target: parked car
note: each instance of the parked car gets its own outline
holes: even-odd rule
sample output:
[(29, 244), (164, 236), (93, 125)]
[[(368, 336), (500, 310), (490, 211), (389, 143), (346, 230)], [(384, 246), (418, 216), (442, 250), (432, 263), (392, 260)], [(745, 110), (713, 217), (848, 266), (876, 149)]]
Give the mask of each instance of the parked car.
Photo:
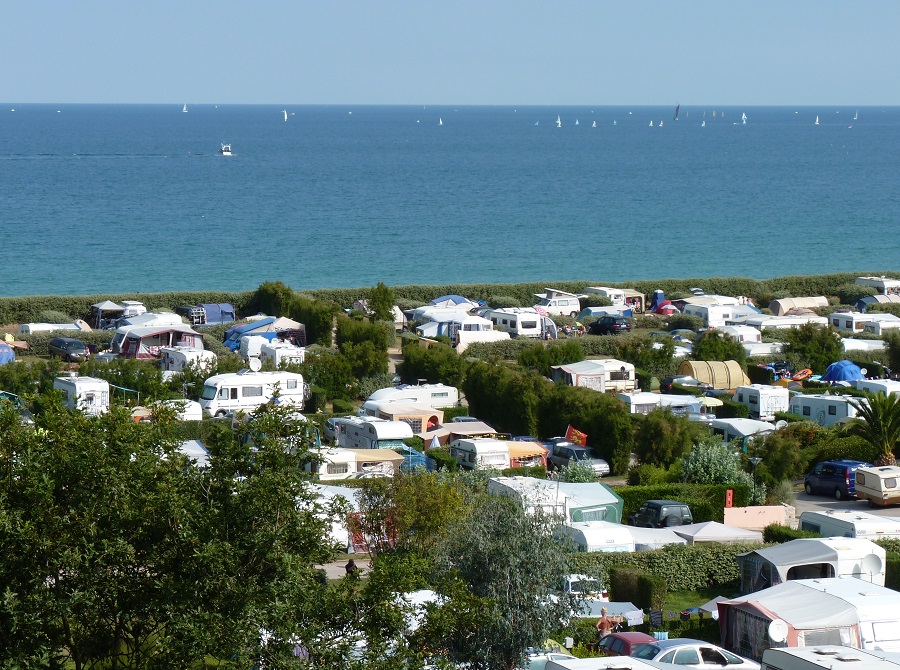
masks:
[(546, 445), (550, 451), (548, 458), (548, 470), (561, 469), (574, 462), (579, 462), (589, 464), (596, 475), (601, 476), (609, 474), (611, 469), (605, 460), (592, 457), (589, 449), (568, 441), (563, 438), (552, 438)]
[(629, 525), (648, 528), (662, 528), (692, 524), (693, 518), (689, 506), (681, 502), (668, 500), (650, 500), (643, 503), (640, 508), (631, 514), (628, 520)]
[(667, 640), (661, 640), (637, 646), (630, 656), (640, 659), (676, 665), (683, 667), (706, 669), (714, 667), (722, 668), (726, 667), (738, 670), (759, 670), (760, 665), (753, 661), (741, 657), (717, 646), (703, 641), (687, 638), (675, 638)]
[(459, 423), (478, 422), (481, 420), (476, 417), (470, 416), (457, 416), (452, 418), (451, 423)]
[(684, 386), (704, 390), (710, 390), (714, 387), (708, 383), (700, 381), (688, 375), (676, 375), (665, 377), (660, 384), (660, 390), (663, 394), (671, 392), (673, 385)]
[(873, 467), (870, 463), (854, 460), (821, 461), (806, 475), (804, 487), (807, 494), (819, 494), (833, 496), (838, 500), (842, 500), (857, 497), (855, 481), (856, 477), (856, 470), (860, 467)]
[(613, 315), (604, 315), (588, 326), (588, 333), (594, 335), (613, 335), (625, 332), (630, 332), (632, 329), (632, 321), (628, 317)]
[(86, 360), (89, 356), (89, 352), (87, 347), (84, 342), (73, 338), (65, 337), (58, 337), (50, 340), (48, 347), (51, 359), (57, 357), (69, 362), (80, 362)]
[(631, 656), (632, 652), (636, 649), (638, 645), (656, 642), (652, 635), (635, 631), (633, 632), (618, 632), (612, 633), (601, 639), (597, 647), (598, 653), (605, 656)]

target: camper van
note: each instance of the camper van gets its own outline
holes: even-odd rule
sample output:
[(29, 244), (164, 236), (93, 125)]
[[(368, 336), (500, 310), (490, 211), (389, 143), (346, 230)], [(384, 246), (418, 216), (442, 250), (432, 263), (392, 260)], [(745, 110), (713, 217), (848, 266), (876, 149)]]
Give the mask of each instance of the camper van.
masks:
[(788, 388), (761, 384), (751, 384), (737, 387), (731, 400), (749, 406), (749, 417), (756, 420), (767, 421), (774, 421), (776, 412), (787, 412), (789, 407), (789, 392)]
[[(873, 541), (882, 538), (900, 538), (900, 521), (887, 517), (882, 517), (864, 512), (826, 510), (828, 511), (804, 511), (800, 517), (799, 529), (815, 532), (821, 537), (838, 537), (865, 538)], [(857, 472), (857, 495), (859, 495), (859, 472), (865, 468), (859, 468)]]
[(459, 405), (459, 392), (457, 388), (440, 384), (422, 384), (420, 385), (402, 385), (380, 389), (370, 395), (367, 401), (394, 402), (412, 403), (437, 408), (453, 407)]
[(554, 533), (558, 537), (563, 538), (572, 543), (575, 551), (582, 552), (635, 552), (635, 545), (633, 536), (627, 527), (620, 524), (603, 521), (588, 521), (586, 522), (570, 522), (558, 527)]
[(489, 311), (485, 313), (485, 318), (489, 319), (495, 328), (509, 333), (511, 337), (522, 337), (541, 338), (543, 333), (542, 322), (543, 317), (532, 308), (502, 308)]
[(66, 406), (72, 409), (77, 409), (88, 415), (98, 416), (105, 413), (109, 410), (110, 386), (106, 380), (90, 377), (80, 377), (73, 373), (72, 375), (55, 378), (53, 388), (61, 392)]
[(252, 371), (246, 369), (238, 372), (216, 375), (206, 380), (200, 400), (205, 416), (222, 416), (231, 411), (250, 412), (273, 399), (277, 389), (281, 403), (302, 405), (310, 393), (301, 374), (281, 371), (265, 372)]
[(883, 380), (859, 380), (855, 382), (857, 389), (868, 393), (875, 394), (880, 393), (886, 395), (900, 395), (900, 381), (881, 379)]
[(867, 500), (870, 507), (885, 506), (900, 503), (900, 466), (875, 466), (857, 469), (856, 482), (857, 497), (860, 501)]
[(510, 454), (507, 442), (491, 438), (470, 438), (453, 440), (450, 444), (450, 455), (455, 457), (459, 466), (466, 469), (485, 469), (490, 468), (502, 470), (510, 468)]
[(835, 425), (843, 420), (856, 417), (858, 413), (856, 405), (867, 405), (868, 401), (864, 398), (853, 398), (848, 396), (824, 394), (813, 394), (807, 395), (799, 394), (790, 399), (788, 412), (815, 422), (822, 426), (830, 427)]
[(575, 317), (581, 310), (581, 306), (577, 295), (556, 289), (550, 288), (545, 288), (545, 293), (541, 294), (534, 294), (539, 300), (538, 304), (534, 306), (544, 310), (547, 314), (552, 315), (570, 316)]
[(404, 446), (405, 440), (413, 437), (412, 429), (408, 423), (401, 421), (390, 421), (373, 417), (345, 417), (334, 421), (335, 433), (335, 444), (345, 449), (392, 449)]

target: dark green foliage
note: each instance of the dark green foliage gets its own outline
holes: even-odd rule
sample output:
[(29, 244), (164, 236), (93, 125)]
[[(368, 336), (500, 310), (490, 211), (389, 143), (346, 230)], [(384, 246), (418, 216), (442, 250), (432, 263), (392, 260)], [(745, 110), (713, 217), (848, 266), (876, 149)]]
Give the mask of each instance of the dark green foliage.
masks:
[(293, 290), (278, 280), (277, 282), (265, 282), (258, 287), (253, 300), (249, 306), (256, 313), (279, 316), (283, 316), (287, 314), (290, 304), (294, 297)]
[(580, 298), (580, 303), (582, 308), (595, 307), (603, 307), (610, 306), (614, 303), (607, 297), (599, 294), (591, 293)]
[(687, 329), (698, 331), (704, 327), (704, 322), (700, 317), (687, 314), (673, 314), (665, 319), (666, 330)]
[(839, 336), (832, 327), (821, 327), (814, 324), (805, 324), (795, 329), (789, 329), (784, 333), (785, 345), (785, 353), (794, 357), (798, 364), (811, 369), (816, 373), (823, 374), (830, 364), (843, 358), (843, 351)]
[[(356, 397), (356, 378), (347, 359), (336, 351), (332, 349), (315, 346), (308, 349), (304, 363), (296, 368), (304, 375), (306, 383), (320, 388), (328, 399), (338, 398), (348, 400)], [(323, 409), (325, 405), (317, 405), (315, 409)]]
[(531, 372), (519, 373), (501, 365), (479, 362), (475, 362), (468, 369), (462, 388), (470, 408), (471, 413), (498, 429), (516, 435), (545, 435), (539, 431), (538, 416), (543, 396), (550, 385), (537, 374)]
[(403, 355), (403, 360), (398, 366), (397, 371), (405, 383), (415, 383), (420, 379), (424, 379), (430, 383), (442, 383), (459, 388), (462, 384), (466, 373), (466, 364), (464, 359), (460, 357), (452, 347), (439, 343), (425, 348), (417, 339), (404, 344), (402, 349)]
[(445, 470), (451, 472), (456, 472), (458, 468), (458, 462), (456, 458), (450, 454), (449, 449), (445, 447), (427, 449), (427, 455), (434, 459), (439, 470)]
[(831, 429), (823, 437), (812, 444), (809, 448), (804, 450), (804, 456), (806, 460), (806, 470), (820, 461), (845, 459), (856, 460), (873, 463), (878, 459), (879, 451), (877, 447), (860, 437), (842, 435)]
[(645, 610), (664, 609), (667, 588), (665, 580), (648, 572), (631, 567), (623, 566), (615, 566), (609, 569), (609, 585), (610, 599), (614, 602), (630, 602)]
[(357, 379), (383, 375), (388, 372), (388, 355), (387, 350), (379, 349), (377, 345), (370, 341), (357, 342), (345, 342), (340, 347), (340, 351), (350, 368), (353, 376)]
[[(626, 337), (618, 336), (618, 350), (615, 357), (633, 364), (637, 369), (645, 370), (659, 378), (674, 374), (677, 368), (677, 362), (674, 357), (675, 345), (674, 341), (669, 338), (661, 339), (653, 339), (640, 335), (631, 335)], [(649, 391), (649, 386), (642, 383), (641, 388)]]
[[(702, 484), (673, 483), (648, 486), (636, 486), (618, 487), (613, 490), (623, 498), (623, 519), (627, 519), (645, 500), (668, 499), (687, 503), (691, 508), (695, 523), (712, 520), (722, 522), (727, 489), (733, 489), (733, 505), (739, 508), (750, 504), (750, 487), (741, 484), (731, 485), (712, 485)], [(695, 509), (695, 505), (700, 501), (709, 506), (702, 509)], [(699, 512), (708, 517), (701, 518)]]
[(893, 551), (886, 553), (885, 587), (895, 590), (900, 590), (900, 553)]
[(851, 282), (837, 287), (834, 294), (837, 296), (841, 304), (848, 305), (852, 305), (860, 299), (864, 297), (878, 294), (878, 290), (873, 287), (860, 285)]
[(723, 405), (714, 408), (714, 412), (717, 418), (749, 418), (749, 406), (743, 403), (731, 400), (731, 398), (726, 396), (718, 396), (718, 399), (722, 401)]
[(763, 529), (763, 541), (768, 544), (774, 543), (781, 544), (792, 540), (804, 538), (816, 538), (820, 536), (816, 533), (811, 531), (790, 528), (790, 527), (778, 524), (771, 524)]
[(49, 309), (41, 312), (38, 316), (38, 322), (42, 323), (59, 324), (72, 323), (72, 317), (62, 312), (55, 310)]
[(518, 357), (519, 364), (523, 367), (535, 370), (545, 377), (550, 377), (552, 371), (550, 367), (578, 362), (584, 360), (584, 351), (578, 342), (574, 340), (566, 340), (548, 345), (537, 343), (522, 350)]
[(647, 414), (636, 426), (634, 440), (634, 450), (640, 462), (668, 468), (690, 450), (695, 436), (699, 437), (697, 430), (698, 424), (682, 416), (677, 416), (668, 410), (656, 409)]
[(368, 303), (368, 307), (372, 311), (374, 319), (380, 321), (394, 322), (393, 308), (394, 302), (394, 294), (392, 290), (386, 286), (383, 282), (379, 282), (376, 287), (372, 289)]
[(463, 416), (470, 416), (470, 411), (468, 406), (460, 405), (459, 406), (442, 408), (444, 415), (444, 423), (448, 423), (451, 422), (453, 418)]
[(756, 468), (756, 475), (759, 481), (770, 487), (783, 480), (793, 480), (803, 475), (806, 470), (807, 462), (801, 447), (801, 437), (796, 431), (792, 433), (784, 430), (774, 432), (754, 439), (749, 442), (748, 456), (756, 456), (764, 458)]
[(632, 486), (646, 486), (676, 482), (679, 480), (670, 478), (670, 473), (668, 469), (659, 466), (648, 464), (642, 464), (631, 468), (628, 473), (628, 484)]
[(736, 360), (744, 367), (746, 353), (741, 343), (735, 339), (716, 330), (712, 329), (706, 331), (699, 335), (693, 346), (692, 355), (693, 360), (712, 361)]
[(305, 325), (308, 343), (316, 343), (329, 348), (332, 344), (332, 334), (333, 320), (339, 309), (336, 304), (300, 297), (293, 298), (290, 302), (287, 316)]
[(609, 572), (615, 566), (629, 566), (663, 579), (669, 591), (687, 591), (713, 587), (725, 589), (731, 588), (741, 579), (736, 555), (759, 548), (763, 545), (729, 545), (710, 543), (681, 546), (669, 546), (653, 551), (629, 553), (623, 552), (582, 552), (571, 555), (572, 569), (575, 573), (597, 576), (601, 583), (611, 585)]
[(333, 410), (335, 414), (349, 414), (355, 412), (355, 407), (353, 403), (349, 401), (337, 398), (332, 401)]
[(486, 301), (489, 306), (495, 309), (521, 307), (523, 306), (522, 301), (511, 296), (499, 295), (490, 295)]
[(505, 360), (516, 361), (520, 352), (526, 348), (533, 345), (533, 341), (528, 338), (514, 338), (495, 342), (480, 342), (471, 344), (465, 351), (465, 357), (489, 361), (490, 360)]
[(501, 475), (505, 477), (519, 476), (524, 477), (530, 477), (540, 479), (546, 479), (547, 471), (543, 466), (539, 466), (512, 468), (501, 470)]

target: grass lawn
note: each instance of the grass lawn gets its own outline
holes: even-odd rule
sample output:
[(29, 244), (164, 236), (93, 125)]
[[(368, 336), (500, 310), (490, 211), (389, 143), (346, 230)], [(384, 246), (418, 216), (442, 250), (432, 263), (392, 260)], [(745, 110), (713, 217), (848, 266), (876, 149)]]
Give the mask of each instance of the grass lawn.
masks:
[(665, 604), (665, 613), (672, 612), (679, 613), (686, 609), (700, 606), (718, 596), (733, 597), (739, 594), (739, 588), (736, 586), (730, 589), (718, 587), (714, 587), (690, 591), (675, 591), (667, 593)]

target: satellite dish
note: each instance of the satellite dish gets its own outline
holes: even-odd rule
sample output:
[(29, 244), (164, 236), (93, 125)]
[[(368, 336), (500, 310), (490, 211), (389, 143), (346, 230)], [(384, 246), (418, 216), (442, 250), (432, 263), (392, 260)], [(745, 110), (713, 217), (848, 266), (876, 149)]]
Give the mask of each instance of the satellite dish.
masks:
[(870, 575), (880, 575), (884, 570), (884, 566), (880, 557), (874, 554), (869, 554), (862, 558), (861, 565), (862, 571)]
[(787, 638), (788, 632), (789, 631), (788, 624), (783, 620), (779, 619), (775, 619), (768, 625), (768, 634), (771, 640), (776, 643), (784, 642)]
[(867, 369), (865, 368), (861, 368), (860, 371), (863, 376), (865, 376), (867, 373)]
[(785, 428), (789, 425), (787, 421), (782, 419), (776, 422), (775, 425), (776, 430), (780, 430)]
[(256, 372), (260, 371), (262, 366), (260, 359), (256, 358), (249, 358), (248, 363), (249, 367), (251, 371)]

